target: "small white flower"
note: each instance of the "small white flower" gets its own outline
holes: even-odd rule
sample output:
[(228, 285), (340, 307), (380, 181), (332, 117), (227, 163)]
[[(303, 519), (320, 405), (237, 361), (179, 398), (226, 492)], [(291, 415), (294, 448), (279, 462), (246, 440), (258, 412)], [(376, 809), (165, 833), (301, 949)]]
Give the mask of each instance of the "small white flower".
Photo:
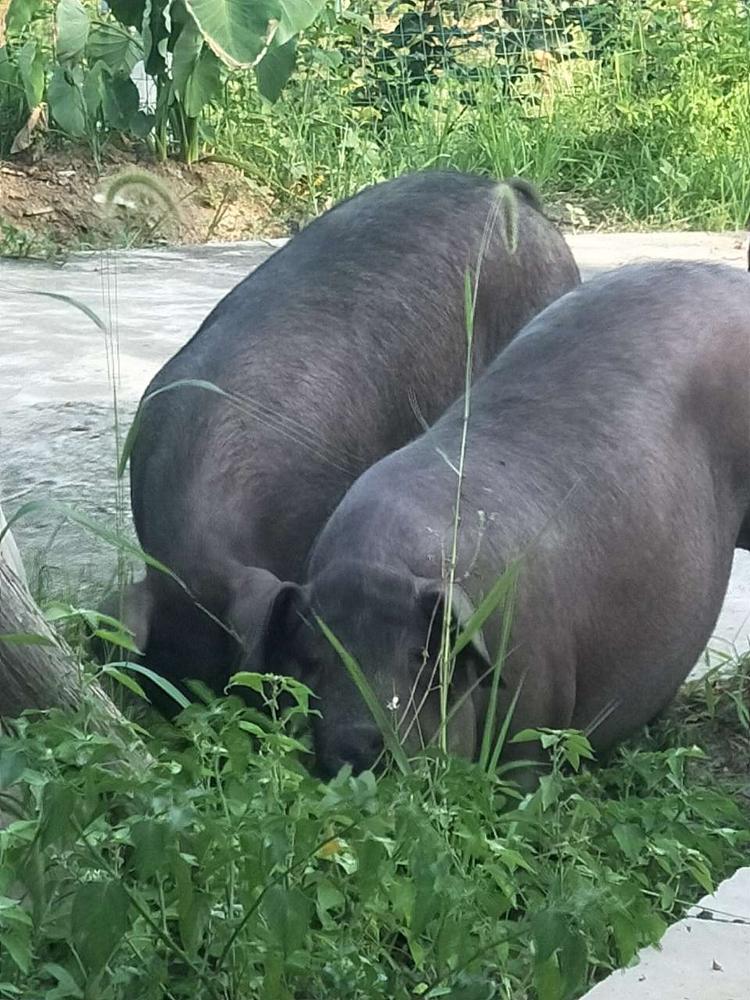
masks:
[(399, 699), (398, 695), (394, 695), (392, 699), (388, 702), (386, 706), (387, 710), (392, 712), (397, 710), (399, 706)]

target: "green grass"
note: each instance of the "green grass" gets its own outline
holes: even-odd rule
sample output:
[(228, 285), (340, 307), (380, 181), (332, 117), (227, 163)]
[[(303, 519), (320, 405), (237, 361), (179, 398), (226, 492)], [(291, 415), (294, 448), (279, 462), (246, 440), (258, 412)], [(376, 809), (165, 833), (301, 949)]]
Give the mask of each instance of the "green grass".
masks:
[(536, 181), (551, 204), (562, 209), (569, 202), (579, 210), (571, 218), (609, 226), (724, 229), (744, 227), (750, 214), (750, 21), (734, 2), (719, 2), (692, 6), (695, 22), (691, 30), (680, 25), (678, 5), (652, 4), (661, 19), (648, 27), (642, 5), (624, 4), (617, 34), (605, 56), (554, 62), (544, 75), (524, 77), (506, 90), (486, 65), (470, 84), (447, 75), (420, 96), (393, 106), (376, 100), (372, 106), (356, 106), (351, 99), (352, 78), (340, 71), (325, 73), (314, 63), (303, 68), (274, 109), (262, 108), (245, 77), (228, 84), (225, 104), (211, 117), (218, 152), (246, 164), (246, 171), (272, 188), (284, 213), (308, 218), (368, 183), (415, 169), (443, 166), (482, 171), (501, 176), (517, 173)]

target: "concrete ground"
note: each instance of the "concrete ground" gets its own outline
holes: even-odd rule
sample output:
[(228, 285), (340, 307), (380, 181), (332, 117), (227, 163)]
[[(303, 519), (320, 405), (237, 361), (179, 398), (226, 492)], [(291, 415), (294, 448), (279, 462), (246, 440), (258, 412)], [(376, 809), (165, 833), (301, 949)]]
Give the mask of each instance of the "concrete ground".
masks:
[[(0, 260), (0, 500), (8, 516), (25, 501), (51, 497), (112, 525), (118, 504), (114, 478), (115, 457), (111, 371), (119, 373), (118, 412), (126, 427), (150, 376), (189, 338), (211, 307), (248, 272), (261, 263), (282, 241), (76, 255), (64, 266)], [(608, 234), (582, 233), (568, 238), (585, 279), (631, 260), (672, 258), (717, 260), (745, 267), (743, 234)], [(74, 586), (83, 580), (103, 581), (114, 565), (114, 553), (78, 529), (58, 526), (60, 520), (38, 512), (18, 523), (15, 535), (28, 563), (53, 586)], [(727, 597), (711, 648), (711, 664), (750, 647), (750, 554), (738, 551)], [(113, 333), (107, 337), (71, 300), (92, 309)], [(57, 298), (35, 295), (44, 290)]]
[(617, 971), (587, 993), (582, 1000), (749, 1000), (750, 990), (750, 868), (743, 868), (719, 886), (714, 894), (705, 897), (682, 919), (669, 928), (657, 948), (650, 947), (640, 952), (638, 963), (625, 970)]

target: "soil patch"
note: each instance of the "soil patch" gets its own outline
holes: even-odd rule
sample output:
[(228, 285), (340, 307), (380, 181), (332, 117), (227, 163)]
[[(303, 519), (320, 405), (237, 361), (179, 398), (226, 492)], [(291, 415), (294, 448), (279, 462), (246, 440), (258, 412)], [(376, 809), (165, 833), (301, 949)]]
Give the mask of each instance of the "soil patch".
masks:
[[(189, 167), (176, 162), (158, 163), (133, 153), (109, 149), (99, 171), (86, 150), (45, 151), (43, 162), (25, 153), (26, 159), (0, 160), (0, 255), (46, 258), (73, 250), (142, 246), (156, 243), (187, 244), (289, 235), (289, 228), (279, 217), (279, 208), (270, 192), (249, 179), (235, 167), (223, 163), (203, 162)], [(135, 171), (147, 173), (165, 186), (179, 209), (178, 219), (154, 193), (130, 186), (119, 192), (114, 209), (107, 210), (103, 204), (105, 190), (115, 177)]]

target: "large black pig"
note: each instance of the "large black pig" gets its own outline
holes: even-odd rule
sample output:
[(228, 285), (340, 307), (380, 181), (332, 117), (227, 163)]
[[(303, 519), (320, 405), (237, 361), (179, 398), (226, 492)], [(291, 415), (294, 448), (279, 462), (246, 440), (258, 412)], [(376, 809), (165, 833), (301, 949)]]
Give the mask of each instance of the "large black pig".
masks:
[[(249, 607), (265, 603), (279, 580), (300, 581), (312, 541), (353, 481), (374, 462), (412, 439), (459, 395), (464, 385), (467, 348), (466, 284), (477, 287), (473, 324), (473, 372), (480, 372), (525, 323), (548, 304), (581, 281), (565, 239), (544, 215), (529, 184), (447, 172), (421, 172), (373, 186), (322, 215), (230, 292), (209, 315), (193, 338), (165, 365), (145, 391), (131, 463), (131, 497), (136, 529), (143, 549), (174, 571), (190, 593), (159, 571), (148, 569), (145, 580), (126, 593), (124, 613), (149, 666), (174, 682), (195, 677), (221, 691), (241, 649), (224, 624), (243, 642)], [(160, 391), (179, 380), (209, 381), (226, 395), (191, 385)]]
[[(510, 733), (526, 727), (587, 728), (595, 749), (606, 750), (664, 709), (705, 649), (725, 598), (735, 547), (750, 548), (750, 276), (723, 265), (663, 263), (622, 268), (582, 285), (546, 309), (517, 336), (473, 386), (462, 483), (455, 573), (450, 605), (458, 632), (507, 569), (516, 566), (519, 580), (495, 718), (502, 721), (520, 687)], [(249, 608), (244, 630), (259, 637), (256, 653), (266, 664), (298, 674), (317, 691), (322, 717), (314, 722), (320, 771), (331, 775), (347, 762), (357, 770), (372, 764), (382, 747), (381, 732), (316, 619), (322, 620), (359, 664), (381, 704), (395, 709), (407, 747), (429, 740), (446, 717), (435, 670), (448, 600), (444, 569), (453, 547), (459, 456), (464, 435), (464, 403), (458, 400), (424, 435), (372, 466), (354, 484), (323, 530), (311, 553), (308, 583), (285, 582)], [(488, 710), (493, 666), (502, 650), (503, 612), (493, 614), (457, 656), (447, 704), (453, 712), (450, 746), (469, 757), (477, 754)], [(528, 745), (509, 745), (507, 757), (528, 755)]]

